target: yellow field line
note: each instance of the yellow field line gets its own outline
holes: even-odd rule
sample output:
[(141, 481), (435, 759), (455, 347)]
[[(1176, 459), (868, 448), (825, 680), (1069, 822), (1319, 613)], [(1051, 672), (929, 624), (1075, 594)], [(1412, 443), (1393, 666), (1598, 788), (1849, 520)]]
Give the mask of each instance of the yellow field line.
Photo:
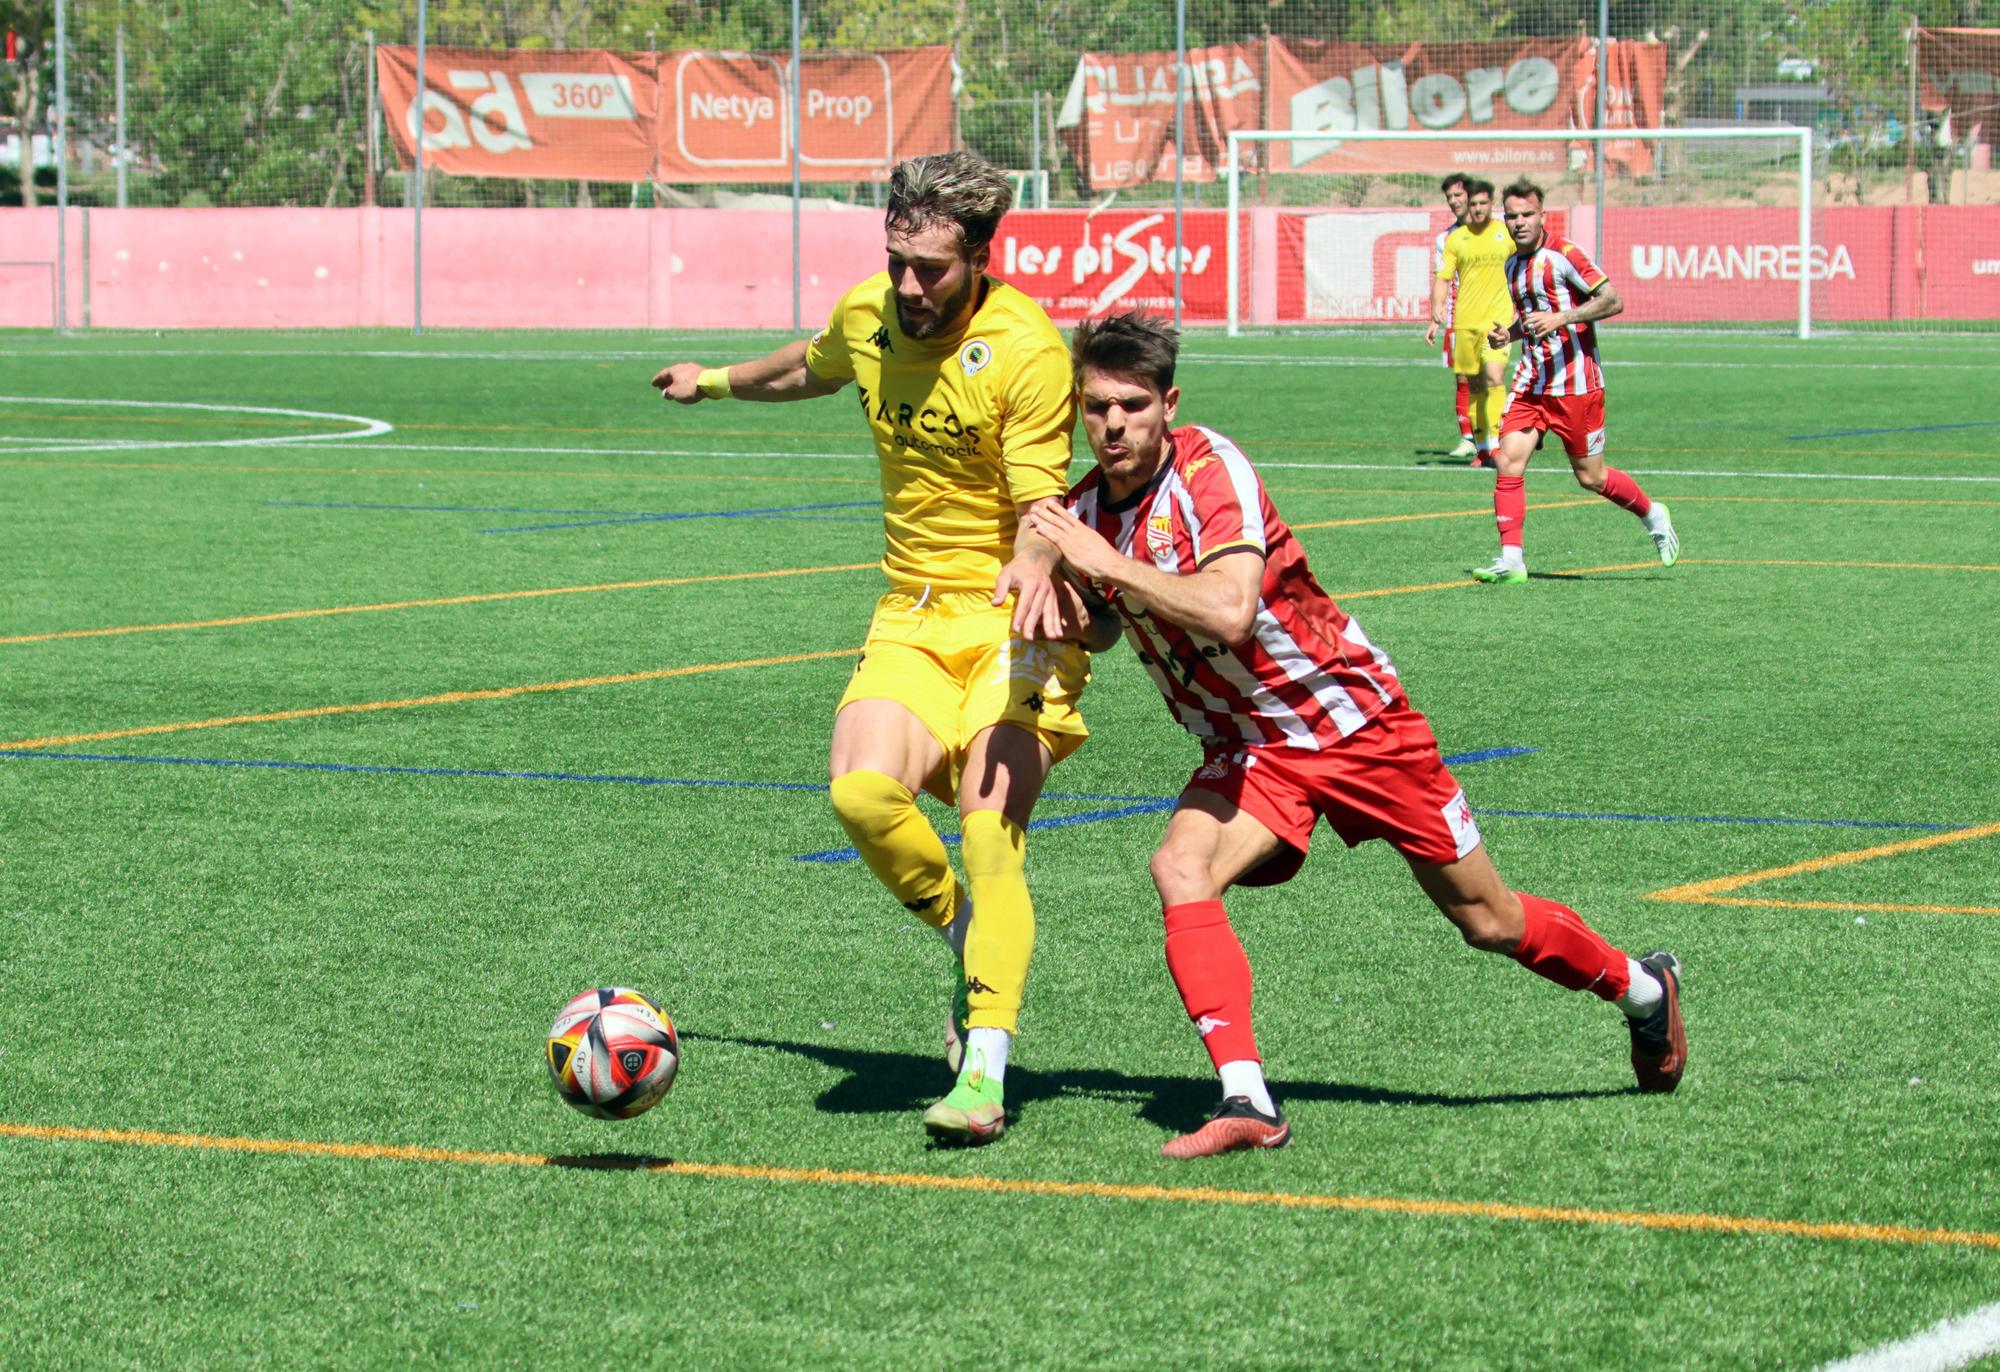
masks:
[[(1291, 524), (1294, 531), (1418, 521), (1474, 517), (1492, 517), (1494, 512), (1490, 504), (1477, 509), (1375, 516)], [(1528, 504), (1526, 510), (1545, 510), (1577, 507), (1601, 503), (1598, 497), (1584, 499)]]
[(228, 726), (477, 701), (505, 699), (523, 695), (663, 679), (739, 669), (780, 665), (858, 655), (859, 649), (814, 652), (489, 689), (448, 692), (410, 699), (310, 707), (290, 710), (125, 728), (0, 743), (2, 749), (31, 749)]
[(620, 582), (578, 586), (533, 589), (275, 612), (202, 620), (63, 631), (0, 637), (0, 645), (21, 644), (54, 640), (225, 627), (307, 618), (412, 609), (587, 593), (870, 570), (879, 564), (867, 563)]
[(1786, 865), (1730, 875), (1647, 893), (1645, 899), (1683, 903), (1747, 906), (1755, 907), (2000, 915), (2000, 907), (1917, 906), (1828, 902), (1783, 901), (1728, 897), (1724, 894), (1757, 883), (1954, 844), (2000, 834), (2000, 823), (1990, 823), (1878, 846), (1832, 854)]
[(1966, 564), (1944, 564), (1870, 561), (1779, 559), (1753, 559), (1686, 558), (1681, 560), (1683, 564), (1695, 565), (1778, 567), (1844, 568), (1895, 570), (1918, 570), (2000, 572), (2000, 565)]
[[(852, 1186), (1064, 1198), (1248, 1206), (1446, 1218), (1633, 1227), (1669, 1231), (1774, 1236), (1836, 1241), (2000, 1248), (2000, 1233), (1880, 1224), (1801, 1221), (1692, 1212), (1650, 1212), (1410, 1198), (1253, 1191), (1213, 1188), (707, 1163), (663, 1159), (636, 1164), (632, 1169), (683, 1177), (837, 1186)], [(37, 1141), (89, 1143), (274, 1155), (499, 1167), (588, 1167), (589, 1160), (516, 1152), (218, 1136), (147, 1130), (120, 1130), (0, 1123), (0, 1137)]]

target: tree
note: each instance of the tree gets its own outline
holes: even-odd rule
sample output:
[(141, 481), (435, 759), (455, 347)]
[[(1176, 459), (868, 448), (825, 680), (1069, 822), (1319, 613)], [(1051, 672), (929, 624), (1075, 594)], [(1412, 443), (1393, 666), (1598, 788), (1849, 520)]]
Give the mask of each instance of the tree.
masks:
[(44, 93), (53, 86), (54, 0), (0, 0), (0, 26), (18, 35), (19, 57), (10, 80), (4, 83), (8, 110), (20, 134), (20, 204), (29, 208), (36, 204), (33, 149), (34, 136), (42, 121)]

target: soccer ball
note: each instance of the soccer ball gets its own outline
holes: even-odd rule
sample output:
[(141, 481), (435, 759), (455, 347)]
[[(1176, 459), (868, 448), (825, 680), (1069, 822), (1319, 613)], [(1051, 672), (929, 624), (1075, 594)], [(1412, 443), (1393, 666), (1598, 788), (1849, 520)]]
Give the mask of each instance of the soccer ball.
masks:
[(662, 1099), (674, 1081), (680, 1061), (680, 1040), (668, 1016), (645, 995), (625, 987), (592, 988), (572, 999), (557, 1016), (546, 1039), (546, 1060), (555, 1090), (565, 1102), (581, 1112), (602, 1119), (630, 1119), (650, 1109)]

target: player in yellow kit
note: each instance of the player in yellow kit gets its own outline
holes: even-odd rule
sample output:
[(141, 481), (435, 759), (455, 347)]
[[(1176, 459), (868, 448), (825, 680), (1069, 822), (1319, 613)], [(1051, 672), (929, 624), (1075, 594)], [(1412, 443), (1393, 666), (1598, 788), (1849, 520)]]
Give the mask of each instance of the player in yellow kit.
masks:
[[(1515, 318), (1504, 267), (1513, 250), (1512, 238), (1493, 216), (1494, 188), (1490, 182), (1474, 179), (1465, 184), (1465, 212), (1461, 224), (1444, 237), (1440, 263), (1432, 284), (1431, 313), (1433, 327), (1448, 328), (1453, 371), (1467, 378), (1477, 466), (1492, 462), (1505, 398), (1504, 383), (1508, 350), (1492, 347), (1487, 336), (1494, 328), (1509, 329)], [(1447, 287), (1456, 280), (1455, 299)]]
[[(665, 368), (652, 379), (666, 398), (688, 404), (719, 398), (778, 401), (829, 395), (852, 382), (880, 459), (889, 590), (878, 602), (858, 666), (837, 709), (829, 759), (834, 810), (872, 872), (906, 908), (941, 931), (960, 957), (963, 1040), (955, 1010), (946, 1055), (959, 1076), (951, 1092), (924, 1114), (925, 1128), (944, 1141), (983, 1144), (1005, 1131), (1004, 1078), (1034, 939), (1034, 913), (1024, 875), (1024, 830), (1050, 768), (1086, 737), (1077, 702), (1088, 679), (1088, 618), (1050, 543), (1019, 530), (1023, 515), (1065, 496), (1075, 410), (1069, 350), (1039, 305), (986, 273), (992, 237), (1012, 198), (1008, 180), (975, 154), (957, 152), (909, 159), (892, 173), (886, 218), (888, 269), (849, 289), (820, 333), (758, 360), (710, 370), (690, 361)], [(914, 801), (927, 788), (960, 808), (964, 883), (954, 875), (941, 840)]]

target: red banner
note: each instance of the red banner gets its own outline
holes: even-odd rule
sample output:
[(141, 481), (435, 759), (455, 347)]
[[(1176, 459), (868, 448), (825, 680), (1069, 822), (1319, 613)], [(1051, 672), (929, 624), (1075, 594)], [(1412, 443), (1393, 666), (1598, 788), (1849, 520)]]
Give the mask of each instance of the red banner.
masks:
[(1995, 128), (2000, 125), (2000, 29), (1918, 29), (1916, 33), (1916, 59), (1920, 101), (1926, 109), (1949, 111), (1958, 138), (1973, 137), (1976, 125), (1983, 129), (1985, 141), (1992, 141)]
[[(450, 174), (494, 177), (687, 182), (786, 182), (792, 175), (793, 140), (788, 97), (791, 75), (789, 55), (733, 52), (613, 53), (599, 50), (543, 51), (428, 48), (423, 106), (424, 161)], [(811, 52), (801, 58), (797, 151), (803, 180), (844, 182), (884, 180), (898, 160), (952, 147), (951, 48), (940, 46), (879, 52)], [(414, 158), (416, 73), (413, 47), (379, 47), (378, 68), (388, 125), (405, 164)]]
[[(1085, 53), (1080, 59), (1055, 125), (1079, 166), (1086, 167), (1092, 188), (1128, 187), (1155, 180), (1174, 180), (1175, 52), (1124, 53)], [(1204, 182), (1216, 180), (1230, 131), (1264, 128), (1264, 43), (1260, 41), (1188, 50), (1188, 95), (1183, 116), (1186, 136), (1184, 179)]]
[[(1589, 39), (1387, 45), (1272, 39), (1189, 51), (1183, 176), (1199, 182), (1216, 178), (1231, 131), (1257, 129), (1328, 133), (1327, 139), (1267, 145), (1270, 170), (1512, 173), (1561, 170), (1571, 166), (1574, 147), (1587, 167), (1590, 143), (1457, 141), (1384, 143), (1365, 139), (1368, 133), (1585, 129), (1596, 125), (1596, 46)], [(1155, 53), (1084, 54), (1056, 123), (1094, 189), (1174, 179), (1175, 55)], [(1614, 42), (1607, 51), (1607, 128), (1658, 127), (1666, 62), (1663, 43)], [(1651, 148), (1641, 141), (1608, 143), (1607, 164), (1638, 175), (1651, 169)]]
[[(1142, 307), (1167, 315), (1172, 311), (1175, 269), (1173, 216), (1165, 211), (1088, 212), (1078, 211), (1015, 212), (1004, 219), (993, 246), (991, 273), (1033, 298), (1056, 319), (1066, 321)], [(1227, 291), (1226, 262), (1227, 212), (1209, 210), (1184, 212), (1180, 269), (1184, 318), (1202, 322), (1226, 320)]]

